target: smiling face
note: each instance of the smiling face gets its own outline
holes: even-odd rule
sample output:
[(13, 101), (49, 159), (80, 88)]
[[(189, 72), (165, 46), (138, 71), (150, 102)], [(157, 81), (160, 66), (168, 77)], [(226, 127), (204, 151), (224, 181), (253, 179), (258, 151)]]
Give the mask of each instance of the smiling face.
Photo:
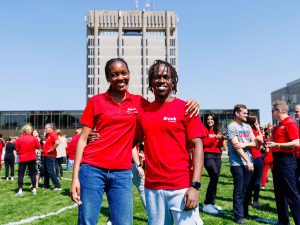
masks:
[(164, 64), (158, 64), (157, 67), (159, 67), (155, 70), (157, 71), (153, 78), (151, 85), (153, 91), (155, 96), (155, 98), (163, 99), (167, 99), (167, 98), (172, 96), (170, 96), (173, 86), (173, 80), (171, 72), (169, 68)]
[(115, 61), (109, 65), (109, 71), (107, 75), (107, 81), (110, 83), (112, 91), (120, 92), (124, 92), (127, 90), (127, 86), (129, 82), (130, 76), (130, 74), (126, 64), (120, 61)]
[(242, 108), (241, 107), (240, 111), (235, 112), (235, 115), (237, 119), (241, 122), (247, 122), (248, 114), (248, 109)]
[(207, 126), (209, 127), (213, 127), (215, 123), (215, 122), (212, 116), (208, 116), (206, 122)]

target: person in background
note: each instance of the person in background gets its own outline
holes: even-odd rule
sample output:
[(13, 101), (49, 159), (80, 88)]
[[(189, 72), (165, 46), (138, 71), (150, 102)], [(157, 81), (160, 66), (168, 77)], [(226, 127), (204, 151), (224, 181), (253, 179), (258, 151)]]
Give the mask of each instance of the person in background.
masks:
[(55, 172), (54, 167), (55, 169), (56, 155), (56, 149), (59, 144), (59, 143), (58, 137), (55, 131), (55, 125), (52, 123), (47, 123), (45, 126), (46, 137), (45, 142), (43, 148), (42, 156), (44, 157), (44, 162), (43, 166), (44, 172), (44, 189), (50, 189), (49, 181), (50, 177), (54, 185), (54, 190), (57, 191), (62, 190), (60, 186), (60, 184)]
[(254, 169), (253, 173), (246, 190), (244, 208), (245, 209), (244, 213), (245, 217), (248, 217), (248, 207), (251, 202), (252, 194), (253, 191), (253, 201), (252, 205), (255, 207), (258, 207), (262, 205), (259, 201), (259, 195), (261, 184), (263, 169), (263, 161), (261, 151), (261, 146), (263, 142), (263, 136), (258, 122), (258, 118), (255, 116), (248, 116), (248, 122), (252, 129), (252, 131), (255, 137), (255, 140), (257, 144), (257, 146), (251, 149), (253, 161)]
[(56, 132), (58, 136), (59, 144), (56, 149), (57, 154), (56, 159), (56, 168), (55, 166), (56, 171), (56, 175), (61, 179), (63, 179), (63, 168), (62, 166), (64, 159), (66, 156), (67, 140), (65, 136), (60, 129), (56, 129), (55, 133)]
[[(36, 187), (37, 189), (40, 181), (40, 180), (43, 176), (42, 159), (42, 149), (41, 147), (38, 149), (36, 149)], [(32, 135), (37, 138), (37, 139), (42, 146), (41, 142), (43, 141), (41, 141), (40, 132), (39, 134), (38, 130), (35, 129), (32, 131)]]
[[(11, 137), (10, 137), (7, 142), (5, 148), (4, 163), (5, 161), (5, 176), (6, 180), (14, 180), (14, 169), (16, 154), (15, 144), (14, 143), (15, 139)], [(9, 174), (9, 168), (10, 170), (10, 177)]]
[(265, 189), (266, 184), (268, 179), (268, 173), (269, 167), (272, 171), (273, 165), (273, 161), (272, 150), (269, 148), (268, 148), (266, 143), (269, 143), (270, 141), (269, 135), (267, 131), (265, 131), (265, 135), (264, 139), (265, 146), (264, 150), (265, 152), (263, 160), (264, 162), (263, 172), (261, 185), (261, 189)]
[(40, 144), (38, 140), (38, 139), (31, 135), (32, 133), (32, 127), (28, 124), (27, 124), (22, 127), (22, 135), (15, 141), (16, 151), (18, 152), (19, 156), (18, 182), (18, 191), (16, 195), (16, 196), (20, 196), (24, 195), (22, 190), (24, 174), (27, 167), (29, 170), (29, 175), (31, 179), (32, 190), (31, 191), (33, 195), (37, 195), (36, 186), (36, 155), (35, 150), (40, 148)]
[[(300, 193), (300, 147), (298, 147), (295, 151), (294, 153), (296, 158), (297, 164), (297, 168), (298, 182), (299, 180), (298, 185), (298, 189)], [(298, 128), (300, 124), (300, 104), (297, 104), (295, 107), (294, 113), (295, 117), (298, 122)]]
[(204, 122), (207, 135), (203, 140), (204, 156), (204, 166), (207, 171), (210, 178), (206, 193), (206, 197), (204, 203), (203, 211), (207, 213), (218, 214), (218, 212), (221, 208), (215, 204), (217, 190), (217, 186), (220, 174), (221, 168), (221, 149), (223, 146), (223, 140), (224, 142), (223, 136), (219, 131), (217, 127), (217, 121), (214, 115), (210, 114), (206, 116), (206, 118)]
[(146, 204), (144, 188), (145, 177), (143, 165), (144, 165), (144, 160), (145, 160), (143, 152), (144, 151), (144, 147), (143, 143), (139, 143), (134, 149), (133, 147), (132, 157), (133, 161), (132, 166), (132, 173), (133, 177), (132, 180), (133, 184), (136, 188), (138, 191), (142, 201), (144, 209), (146, 209)]
[(244, 209), (245, 203), (244, 201), (246, 189), (254, 169), (251, 152), (251, 148), (256, 147), (255, 137), (249, 124), (247, 124), (248, 112), (247, 106), (242, 104), (238, 104), (234, 106), (233, 114), (234, 116), (234, 121), (229, 124), (226, 131), (226, 135), (228, 142), (228, 148), (230, 160), (230, 168), (233, 178), (234, 182), (233, 197), (233, 207), (234, 221), (238, 224), (244, 224), (244, 219), (247, 215), (244, 214), (245, 210)]
[(76, 148), (80, 135), (82, 131), (82, 128), (78, 128), (77, 130), (76, 128), (74, 135), (73, 134), (72, 139), (69, 143), (68, 141), (68, 145), (67, 149), (69, 157), (68, 158), (68, 162), (69, 166), (68, 169), (72, 171), (73, 169), (74, 162), (75, 156)]
[(292, 216), (296, 225), (300, 225), (300, 194), (297, 188), (298, 177), (296, 172), (297, 164), (296, 159), (294, 154), (294, 150), (299, 147), (299, 129), (296, 123), (288, 114), (288, 104), (284, 101), (277, 100), (272, 105), (272, 117), (279, 122), (277, 126), (268, 125), (268, 132), (269, 132), (271, 141), (268, 143), (268, 147), (272, 149), (273, 155), (273, 181), (276, 204), (277, 208), (278, 224), (289, 224), (289, 217), (288, 206), (289, 206)]
[(5, 145), (5, 140), (1, 137), (3, 137), (1, 133), (0, 134), (0, 172), (2, 168), (2, 159), (3, 149)]

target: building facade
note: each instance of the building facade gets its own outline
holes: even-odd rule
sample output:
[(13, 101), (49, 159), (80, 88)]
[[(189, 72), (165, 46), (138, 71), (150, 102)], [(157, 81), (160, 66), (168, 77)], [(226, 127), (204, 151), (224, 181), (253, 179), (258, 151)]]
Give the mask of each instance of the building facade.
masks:
[(287, 83), (287, 85), (286, 86), (272, 92), (271, 95), (271, 101), (272, 103), (277, 100), (283, 100), (287, 102), (289, 106), (289, 115), (293, 117), (294, 117), (294, 111), (295, 105), (300, 104), (300, 79), (297, 79), (297, 80)]
[(69, 135), (73, 134), (75, 129), (83, 126), (78, 122), (81, 116), (83, 111), (82, 110), (54, 111), (0, 111), (0, 131), (5, 137), (10, 136), (19, 136), (21, 133), (21, 129), (25, 124), (30, 123), (34, 128), (39, 130), (42, 135), (46, 123), (55, 123), (56, 127), (62, 129), (65, 134)]
[[(67, 136), (71, 136), (77, 128), (82, 127), (79, 120), (83, 112), (82, 110), (66, 110), (62, 111), (0, 111), (0, 133), (6, 138), (10, 136), (19, 136), (21, 133), (21, 127), (27, 123), (30, 123), (34, 128), (39, 130), (42, 135), (44, 128), (46, 123), (55, 123), (56, 127), (62, 130)], [(200, 115), (201, 120), (204, 122), (204, 120), (208, 114), (214, 114), (217, 119), (218, 123), (218, 127), (220, 131), (224, 131), (226, 127), (233, 119), (233, 109), (214, 109), (212, 110), (201, 110)], [(249, 112), (250, 115), (255, 115), (259, 117), (259, 109), (250, 109)]]
[(108, 82), (106, 81), (104, 69), (106, 63), (109, 59), (119, 57), (125, 59), (128, 63), (131, 77), (129, 85), (129, 91), (135, 94), (139, 94), (150, 101), (154, 99), (152, 92), (148, 88), (148, 81), (147, 76), (149, 68), (156, 59), (166, 60), (174, 66), (178, 71), (177, 26), (177, 18), (175, 12), (167, 11), (89, 11), (86, 17), (87, 31), (87, 96), (87, 100), (97, 94), (105, 92), (108, 88)]

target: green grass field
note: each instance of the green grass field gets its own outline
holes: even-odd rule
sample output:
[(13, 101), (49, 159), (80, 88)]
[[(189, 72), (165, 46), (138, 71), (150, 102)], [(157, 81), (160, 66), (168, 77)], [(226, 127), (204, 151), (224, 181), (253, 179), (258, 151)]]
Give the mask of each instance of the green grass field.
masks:
[[(7, 181), (2, 178), (0, 181), (0, 224), (7, 224), (11, 222), (16, 222), (28, 218), (56, 212), (62, 208), (74, 205), (69, 196), (69, 192), (70, 180), (61, 180), (62, 191), (45, 190), (39, 189), (37, 195), (33, 196), (30, 191), (30, 181), (27, 176), (24, 181), (23, 197), (16, 197), (17, 186), (16, 175), (14, 181)], [(233, 224), (231, 212), (232, 208), (232, 195), (233, 183), (228, 163), (228, 159), (224, 159), (222, 167), (221, 175), (218, 186), (218, 190), (216, 204), (223, 208), (225, 214), (215, 215), (210, 215), (201, 212), (201, 217), (205, 224)], [(260, 200), (263, 206), (259, 208), (250, 207), (249, 213), (254, 219), (245, 221), (246, 224), (273, 224), (277, 219), (272, 182), (269, 182), (265, 190), (262, 190)], [(77, 218), (77, 207), (66, 210), (59, 214), (36, 220), (27, 224), (43, 225), (47, 224), (51, 225), (66, 224), (76, 224)], [(146, 215), (140, 199), (136, 190), (134, 190), (134, 225), (147, 225)], [(106, 199), (104, 199), (102, 206), (100, 218), (98, 224), (106, 224), (109, 212)], [(200, 202), (204, 201), (208, 179), (207, 173), (204, 168), (202, 179), (202, 186), (200, 190)], [(65, 178), (71, 178), (71, 172), (65, 172)], [(4, 177), (4, 167), (1, 171), (1, 176)], [(294, 224), (291, 217), (292, 224)], [(266, 221), (259, 221), (263, 219)]]

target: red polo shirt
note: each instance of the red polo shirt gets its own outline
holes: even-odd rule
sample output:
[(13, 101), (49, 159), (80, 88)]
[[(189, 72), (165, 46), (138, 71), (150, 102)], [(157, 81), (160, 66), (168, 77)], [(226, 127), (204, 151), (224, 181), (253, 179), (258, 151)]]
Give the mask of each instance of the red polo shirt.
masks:
[(151, 189), (158, 189), (173, 190), (187, 188), (190, 186), (192, 173), (191, 167), (192, 165), (190, 155), (189, 140), (196, 138), (201, 138), (205, 136), (205, 130), (199, 117), (193, 117), (185, 116), (186, 102), (179, 99), (174, 99), (173, 101), (163, 104), (159, 104), (154, 102), (143, 108), (138, 116), (137, 139), (141, 139), (145, 134), (144, 145), (144, 149), (146, 164), (146, 168), (145, 187)]
[[(260, 144), (259, 146), (255, 148), (251, 148), (252, 152), (252, 156), (253, 158), (257, 158), (261, 157), (262, 153), (261, 155), (260, 148)], [(257, 130), (252, 128), (253, 133), (256, 138), (259, 134)]]
[(47, 134), (47, 136), (46, 141), (43, 147), (42, 156), (47, 157), (56, 157), (56, 153), (57, 155), (56, 148), (54, 151), (48, 152), (51, 148), (52, 149), (56, 141), (57, 139), (58, 141), (58, 137), (55, 131), (53, 131)]
[(141, 108), (150, 103), (139, 95), (134, 95), (127, 92), (124, 100), (120, 103), (115, 102), (108, 92), (94, 96), (89, 101), (80, 120), (81, 124), (87, 127), (94, 129), (100, 135), (99, 139), (92, 143), (87, 144), (83, 153), (82, 162), (94, 166), (109, 169), (131, 169), (133, 140), (135, 135), (136, 121), (136, 115)]
[[(275, 128), (273, 132), (273, 138), (274, 142), (279, 143), (283, 143), (290, 142), (296, 139), (299, 139), (299, 129), (296, 123), (291, 117), (288, 117), (283, 120), (279, 122), (279, 123)], [(272, 151), (275, 152), (292, 152), (296, 149), (292, 148), (272, 148)]]
[[(294, 152), (294, 153), (296, 157), (296, 158), (300, 159), (300, 145)], [(299, 130), (299, 138), (300, 136), (300, 128)], [(299, 129), (299, 126), (298, 127)]]
[(70, 160), (74, 160), (75, 158), (76, 149), (77, 145), (80, 135), (81, 134), (74, 134), (72, 138), (71, 142), (68, 143), (68, 150), (69, 158)]
[(41, 148), (40, 144), (37, 138), (31, 135), (32, 134), (23, 133), (23, 135), (18, 138), (15, 142), (16, 150), (19, 154), (19, 162), (23, 162), (27, 161), (36, 160), (36, 155), (35, 150)]
[(207, 135), (203, 140), (203, 144), (204, 152), (220, 154), (221, 153), (221, 149), (220, 149), (222, 146), (223, 138), (221, 139), (217, 139), (217, 135), (212, 128), (209, 130), (205, 127), (204, 126), (205, 132), (206, 130)]

